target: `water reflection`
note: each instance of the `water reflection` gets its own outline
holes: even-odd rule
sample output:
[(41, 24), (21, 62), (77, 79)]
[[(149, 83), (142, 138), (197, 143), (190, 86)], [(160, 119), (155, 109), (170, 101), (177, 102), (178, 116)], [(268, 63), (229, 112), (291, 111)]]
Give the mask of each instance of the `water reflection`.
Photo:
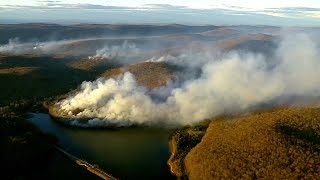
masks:
[(142, 128), (125, 128), (114, 130), (97, 130), (70, 128), (62, 126), (51, 120), (49, 115), (40, 113), (34, 113), (30, 121), (37, 125), (42, 131), (53, 134), (58, 138), (58, 143), (71, 153), (87, 160), (91, 163), (96, 163), (103, 169), (115, 176), (121, 179), (173, 179), (166, 164), (166, 162), (169, 156), (168, 147), (168, 137), (171, 131), (166, 129)]

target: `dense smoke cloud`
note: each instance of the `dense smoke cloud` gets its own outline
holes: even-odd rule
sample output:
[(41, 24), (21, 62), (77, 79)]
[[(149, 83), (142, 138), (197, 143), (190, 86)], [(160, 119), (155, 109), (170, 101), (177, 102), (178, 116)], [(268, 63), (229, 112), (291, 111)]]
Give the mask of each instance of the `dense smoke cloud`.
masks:
[[(62, 112), (68, 113), (73, 120), (68, 121), (73, 125), (84, 126), (107, 126), (112, 125), (119, 126), (140, 125), (182, 125), (193, 124), (205, 119), (224, 114), (242, 112), (263, 105), (274, 105), (284, 103), (295, 103), (294, 101), (320, 97), (320, 62), (316, 44), (305, 35), (286, 36), (281, 42), (273, 60), (256, 54), (246, 54), (235, 52), (230, 52), (219, 59), (206, 57), (202, 62), (201, 73), (200, 77), (188, 79), (177, 87), (171, 84), (152, 91), (138, 85), (133, 75), (129, 73), (114, 79), (98, 79), (92, 82), (83, 82), (79, 92), (58, 103)], [(197, 61), (196, 56), (200, 59), (201, 53), (189, 58), (183, 57), (164, 57), (158, 61), (181, 61), (193, 67)], [(90, 118), (89, 122), (81, 123), (80, 118)], [(192, 63), (185, 59), (193, 59)]]

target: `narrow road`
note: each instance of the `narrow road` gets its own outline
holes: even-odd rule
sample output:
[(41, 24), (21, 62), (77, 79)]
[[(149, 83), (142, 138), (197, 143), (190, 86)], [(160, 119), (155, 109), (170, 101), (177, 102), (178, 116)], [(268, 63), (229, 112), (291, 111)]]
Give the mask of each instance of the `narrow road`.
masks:
[(59, 147), (55, 145), (52, 146), (58, 151), (62, 153), (73, 161), (74, 161), (79, 165), (84, 167), (89, 171), (102, 178), (108, 180), (118, 180), (109, 174), (105, 172), (96, 165), (93, 165), (84, 160), (77, 157), (71, 154)]

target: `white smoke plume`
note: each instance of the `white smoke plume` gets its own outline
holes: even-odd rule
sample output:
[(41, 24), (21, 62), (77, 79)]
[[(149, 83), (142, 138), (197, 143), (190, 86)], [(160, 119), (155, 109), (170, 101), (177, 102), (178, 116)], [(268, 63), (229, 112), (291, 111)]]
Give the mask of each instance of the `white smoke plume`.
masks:
[(207, 63), (213, 59), (219, 53), (196, 52), (198, 53), (184, 52), (186, 53), (182, 53), (175, 56), (173, 56), (169, 54), (158, 57), (153, 57), (150, 59), (146, 60), (146, 62), (160, 62), (169, 63), (173, 65), (176, 65), (191, 69), (196, 68), (201, 68)]
[(29, 44), (24, 44), (20, 43), (18, 38), (13, 38), (15, 39), (10, 39), (8, 44), (7, 44), (0, 46), (0, 53), (10, 53), (15, 54), (19, 52), (24, 52), (32, 49), (32, 46)]
[[(138, 85), (133, 75), (129, 73), (114, 79), (98, 79), (92, 82), (83, 82), (78, 93), (58, 103), (62, 112), (69, 113), (72, 120), (68, 122), (74, 125), (87, 127), (98, 126), (163, 125), (184, 125), (193, 124), (205, 119), (223, 114), (243, 112), (265, 104), (294, 103), (296, 99), (305, 100), (320, 97), (320, 61), (317, 46), (305, 35), (294, 35), (283, 39), (276, 53), (274, 62), (270, 63), (268, 58), (255, 54), (240, 54), (236, 52), (231, 52), (219, 59), (213, 58), (202, 65), (202, 73), (198, 78), (187, 80), (178, 87), (168, 85), (152, 91)], [(87, 118), (92, 119), (82, 123), (81, 118)], [(191, 68), (197, 59), (193, 59)], [(161, 93), (161, 89), (167, 92)], [(160, 100), (155, 97), (161, 96)]]
[[(107, 39), (99, 38), (74, 39), (70, 40), (48, 41), (44, 42), (36, 42), (38, 41), (30, 42), (19, 42), (19, 38), (9, 39), (8, 44), (0, 45), (0, 53), (11, 54), (18, 55), (27, 53), (46, 54), (55, 54), (64, 53), (70, 51), (70, 49), (66, 48), (69, 44), (71, 49), (73, 48), (73, 43), (77, 44), (83, 42), (83, 43), (92, 41), (93, 40), (103, 40), (107, 43)], [(105, 47), (96, 51), (96, 55), (92, 56), (89, 56), (89, 58), (112, 58), (125, 55), (127, 53), (136, 54), (140, 52), (140, 51), (135, 44), (131, 44), (126, 41), (121, 45), (105, 46)], [(79, 53), (75, 47), (71, 54), (74, 55), (79, 55)], [(79, 52), (82, 53), (90, 53), (91, 51), (90, 44), (87, 48), (89, 52)]]
[(107, 45), (105, 46), (101, 49), (97, 50), (95, 55), (94, 56), (90, 56), (88, 57), (89, 59), (100, 58), (104, 58), (111, 59), (119, 57), (124, 57), (133, 56), (137, 55), (141, 53), (141, 50), (137, 48), (135, 44), (133, 43), (128, 43), (128, 41), (124, 41), (122, 45), (115, 45), (109, 46)]
[(20, 42), (18, 38), (13, 38), (15, 39), (10, 39), (8, 44), (2, 45), (0, 45), (0, 53), (11, 54), (20, 55), (18, 54), (30, 53), (34, 53), (49, 54), (56, 53), (62, 49), (58, 49), (66, 44), (78, 41), (79, 40), (64, 40), (58, 41), (38, 42)]

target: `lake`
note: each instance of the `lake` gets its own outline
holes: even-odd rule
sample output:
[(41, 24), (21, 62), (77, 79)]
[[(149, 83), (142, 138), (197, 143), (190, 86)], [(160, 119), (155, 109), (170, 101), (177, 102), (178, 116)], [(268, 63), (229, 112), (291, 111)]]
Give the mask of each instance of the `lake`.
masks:
[[(32, 117), (30, 121), (41, 129), (43, 132), (55, 135), (58, 140), (58, 145), (62, 146), (64, 149), (80, 158), (87, 160), (90, 164), (96, 164), (107, 172), (120, 179), (175, 179), (170, 173), (169, 168), (166, 163), (169, 157), (168, 139), (172, 130), (167, 129), (139, 127), (125, 128), (121, 128), (112, 130), (106, 129), (87, 129), (75, 128), (64, 126), (52, 120), (48, 114), (38, 113), (32, 113)], [(54, 166), (58, 169), (54, 173), (56, 177), (63, 177), (63, 171), (59, 174), (59, 167)], [(75, 179), (81, 174), (75, 173), (73, 178)], [(54, 163), (57, 164), (56, 160)]]

